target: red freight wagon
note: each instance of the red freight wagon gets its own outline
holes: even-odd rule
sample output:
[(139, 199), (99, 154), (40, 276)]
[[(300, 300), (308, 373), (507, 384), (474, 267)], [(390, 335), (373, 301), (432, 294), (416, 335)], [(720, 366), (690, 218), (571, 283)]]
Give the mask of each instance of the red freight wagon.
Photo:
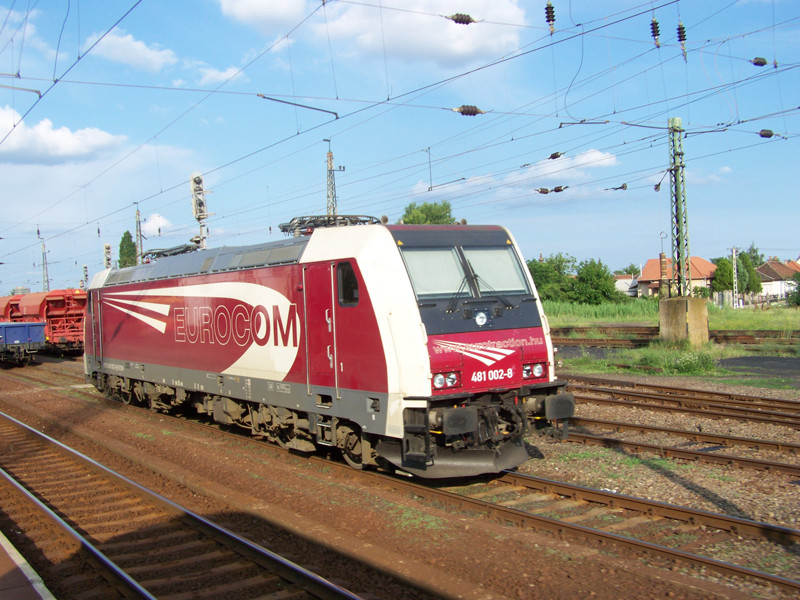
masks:
[(16, 295), (12, 296), (0, 297), (0, 321), (13, 322), (21, 320), (19, 305), (19, 301), (22, 295)]
[(305, 234), (281, 241), (244, 247), (227, 247), (166, 256), (144, 265), (98, 273), (90, 284), (85, 336), (86, 377), (101, 390), (165, 411), (183, 405), (211, 415), (218, 422), (243, 426), (288, 448), (310, 452), (321, 446), (338, 447), (349, 464), (360, 469), (367, 465), (392, 466), (423, 477), (466, 476), (516, 467), (529, 458), (522, 439), (530, 420), (543, 425), (573, 416), (574, 401), (555, 377), (549, 329), (530, 275), (508, 230), (493, 226), (411, 226), (382, 224), (372, 217), (313, 217), (285, 227)]
[(87, 296), (86, 291), (79, 289), (62, 289), (0, 298), (0, 316), (5, 320), (15, 322), (45, 322), (45, 334), (47, 346), (65, 350), (81, 350), (83, 346), (83, 325)]

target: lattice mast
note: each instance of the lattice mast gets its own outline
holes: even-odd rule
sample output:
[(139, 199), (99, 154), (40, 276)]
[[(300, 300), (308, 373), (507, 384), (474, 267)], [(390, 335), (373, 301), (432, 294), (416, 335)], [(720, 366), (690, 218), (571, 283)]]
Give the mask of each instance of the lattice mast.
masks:
[(41, 244), (42, 256), (42, 289), (45, 293), (50, 291), (49, 284), (49, 276), (47, 258), (47, 253), (44, 240)]
[(687, 205), (685, 193), (684, 156), (682, 145), (682, 123), (680, 117), (673, 117), (668, 120), (670, 140), (670, 152), (671, 164), (669, 169), (671, 185), (672, 244), (673, 276), (675, 280), (678, 296), (691, 296), (691, 272), (688, 225)]
[(135, 240), (136, 248), (136, 263), (137, 265), (141, 264), (141, 256), (143, 252), (143, 236), (141, 222), (141, 217), (140, 212), (138, 206), (138, 202), (134, 202), (137, 206), (136, 213), (136, 242)]
[(334, 168), (333, 154), (330, 148), (330, 139), (326, 139), (322, 141), (328, 142), (329, 146), (327, 154), (327, 216), (334, 216), (338, 213), (336, 188), (335, 181), (335, 171), (344, 171), (345, 167), (341, 166)]

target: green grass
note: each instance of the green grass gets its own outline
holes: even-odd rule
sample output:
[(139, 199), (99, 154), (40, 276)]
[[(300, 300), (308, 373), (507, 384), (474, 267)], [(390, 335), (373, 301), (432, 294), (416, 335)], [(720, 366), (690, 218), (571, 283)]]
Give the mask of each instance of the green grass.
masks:
[(637, 299), (629, 302), (592, 305), (578, 304), (567, 302), (543, 301), (543, 307), (551, 326), (557, 327), (597, 325), (601, 323), (618, 324), (634, 322), (649, 325), (658, 325), (658, 301), (643, 299)]
[[(543, 301), (544, 310), (552, 327), (584, 326), (633, 323), (654, 326), (658, 326), (658, 300), (640, 298), (629, 302), (588, 305), (565, 302)], [(777, 306), (764, 310), (748, 307), (737, 309), (726, 307), (721, 308), (709, 303), (708, 308), (710, 330), (774, 330), (786, 332), (800, 330), (800, 309)]]
[(730, 330), (774, 330), (786, 332), (800, 330), (800, 309), (786, 307), (773, 307), (768, 310), (763, 310), (756, 308), (749, 308), (733, 309), (729, 307), (719, 308), (709, 303), (709, 329)]
[(564, 359), (564, 368), (575, 371), (589, 373), (614, 373), (625, 372), (631, 369), (666, 375), (703, 376), (725, 374), (726, 372), (716, 367), (716, 361), (722, 358), (729, 358), (745, 354), (741, 349), (708, 343), (699, 348), (694, 349), (683, 343), (654, 341), (647, 347), (631, 349), (608, 349), (606, 358), (595, 358), (585, 351), (579, 357)]

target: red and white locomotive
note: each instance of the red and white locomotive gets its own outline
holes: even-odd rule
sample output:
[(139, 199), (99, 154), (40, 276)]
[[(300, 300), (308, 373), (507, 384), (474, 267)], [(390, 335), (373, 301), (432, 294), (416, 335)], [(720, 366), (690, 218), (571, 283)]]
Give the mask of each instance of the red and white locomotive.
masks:
[(310, 453), (319, 447), (337, 447), (351, 466), (389, 465), (422, 477), (468, 476), (516, 467), (529, 458), (522, 438), (531, 417), (542, 424), (572, 417), (575, 402), (555, 378), (549, 330), (533, 283), (510, 233), (500, 226), (442, 226), (386, 225), (369, 216), (300, 217), (281, 227), (297, 235), (284, 240), (243, 247), (225, 247), (167, 256), (143, 265), (98, 273), (91, 282), (85, 330), (85, 373), (99, 390), (164, 411), (183, 405), (212, 416), (218, 422), (243, 426), (288, 448)]

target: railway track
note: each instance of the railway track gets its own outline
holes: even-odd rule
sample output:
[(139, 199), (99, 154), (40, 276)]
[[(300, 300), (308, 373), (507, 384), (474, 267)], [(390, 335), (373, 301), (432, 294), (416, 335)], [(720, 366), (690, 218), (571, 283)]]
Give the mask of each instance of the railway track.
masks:
[[(18, 536), (39, 549), (37, 564), (49, 564), (42, 575), (49, 588), (62, 597), (144, 598), (185, 599), (240, 598), (359, 599), (354, 594), (297, 565), (182, 508), (0, 412), (0, 466), (3, 472), (3, 515), (13, 523)], [(59, 532), (53, 535), (56, 524)]]
[[(636, 348), (644, 346), (659, 338), (659, 328), (655, 326), (621, 326), (554, 327), (550, 329), (554, 345), (571, 346), (618, 347)], [(709, 330), (709, 341), (724, 344), (735, 344), (751, 346), (758, 346), (766, 344), (789, 345), (800, 345), (800, 329), (788, 332), (774, 330)]]
[[(690, 567), (755, 586), (769, 586), (789, 594), (800, 592), (800, 585), (790, 573), (800, 572), (797, 531), (735, 518), (627, 497), (616, 494), (532, 478), (514, 479), (517, 475), (506, 474), (503, 478), (460, 488), (433, 488), (368, 472), (354, 472), (349, 467), (324, 461), (327, 470), (341, 470), (343, 478), (360, 480), (376, 486), (387, 487), (430, 503), (539, 531), (562, 539), (600, 546), (605, 552), (649, 556), (654, 563), (669, 568)], [(783, 571), (774, 572), (724, 559), (724, 550), (717, 552), (714, 548), (743, 545), (742, 538), (747, 539), (748, 553), (753, 556), (771, 555), (775, 564), (791, 565)], [(324, 459), (314, 457), (311, 462)]]
[(738, 544), (746, 537), (755, 556), (770, 556), (770, 562), (783, 565), (788, 575), (800, 573), (800, 531), (693, 509), (507, 472), (498, 478), (456, 487), (436, 487), (369, 472), (358, 472), (358, 478), (376, 478), (375, 484), (413, 495), (434, 505), (460, 511), (539, 532), (564, 540), (598, 546), (606, 552), (647, 556), (664, 561), (661, 565), (668, 569), (677, 565), (714, 573), (722, 577), (734, 577), (758, 586), (774, 587), (790, 594), (800, 593), (800, 582), (795, 578), (712, 557), (726, 552), (726, 547)]
[(586, 385), (591, 387), (612, 388), (618, 391), (630, 390), (636, 392), (651, 393), (686, 398), (714, 400), (718, 402), (735, 401), (740, 405), (771, 406), (782, 406), (791, 409), (800, 410), (800, 401), (780, 399), (729, 392), (701, 390), (693, 388), (655, 384), (588, 376), (574, 375), (569, 375), (565, 377), (572, 386)]
[(696, 396), (690, 391), (684, 394), (638, 388), (627, 388), (611, 387), (612, 383), (603, 381), (600, 385), (590, 383), (581, 383), (574, 379), (570, 378), (569, 390), (573, 392), (576, 401), (608, 404), (627, 407), (672, 412), (679, 410), (684, 414), (692, 414), (710, 418), (735, 419), (760, 422), (800, 429), (800, 402), (752, 397), (744, 400), (740, 397), (731, 399), (721, 396), (714, 396), (710, 393), (701, 393)]
[[(646, 452), (680, 459), (786, 473), (796, 476), (800, 475), (800, 465), (793, 461), (800, 453), (800, 444), (707, 432), (698, 424), (694, 430), (670, 428), (643, 423), (639, 413), (632, 413), (631, 422), (603, 420), (577, 416), (571, 420), (571, 425), (580, 429), (571, 431), (568, 441), (619, 448), (635, 453)], [(579, 402), (611, 405), (625, 409), (636, 409), (665, 412), (704, 419), (734, 419), (746, 423), (758, 423), (800, 429), (800, 402), (735, 394), (696, 391), (680, 387), (660, 386), (577, 377), (570, 379), (569, 387)], [(640, 439), (620, 439), (616, 436), (622, 432), (632, 432), (645, 435), (651, 440), (657, 435), (661, 441), (656, 445)], [(743, 456), (725, 453), (735, 447), (751, 449), (770, 456), (768, 458)], [(698, 448), (687, 448), (686, 439), (692, 440)]]

